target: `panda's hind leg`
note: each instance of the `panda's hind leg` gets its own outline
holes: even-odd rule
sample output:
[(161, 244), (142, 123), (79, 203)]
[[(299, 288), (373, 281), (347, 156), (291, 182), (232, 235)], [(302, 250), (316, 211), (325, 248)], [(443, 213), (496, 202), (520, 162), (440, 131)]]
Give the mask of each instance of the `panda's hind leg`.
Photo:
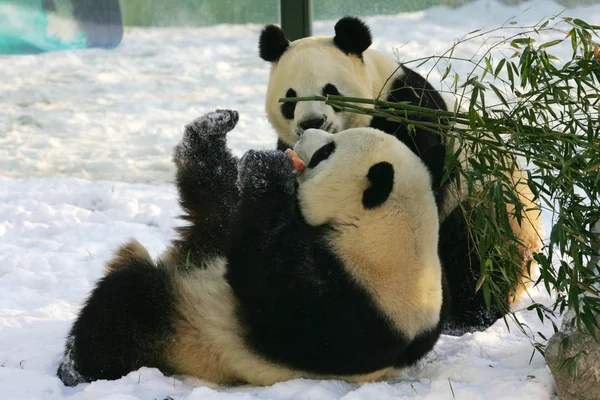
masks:
[(132, 239), (118, 249), (111, 260), (106, 265), (105, 273), (108, 274), (112, 272), (128, 266), (134, 264), (134, 260), (142, 263), (146, 262), (152, 264), (152, 260), (147, 250), (139, 241)]
[(439, 252), (450, 292), (451, 305), (444, 330), (444, 334), (461, 335), (468, 332), (484, 330), (490, 326), (503, 315), (493, 298), (490, 309), (486, 306), (482, 290), (476, 291), (477, 285), (480, 275), (480, 260), (475, 249), (474, 244), (469, 232), (470, 228), (461, 207), (458, 207), (445, 218), (440, 227), (439, 240)]
[(123, 255), (128, 246), (123, 246), (121, 255), (117, 255), (118, 263), (113, 263), (109, 273), (99, 281), (81, 310), (68, 336), (63, 360), (57, 372), (64, 384), (70, 386), (99, 379), (117, 379), (144, 366), (160, 368), (164, 373), (169, 373), (169, 365), (165, 362), (164, 351), (172, 334), (175, 303), (171, 281), (167, 271), (154, 265), (150, 260), (137, 257), (135, 253), (131, 253), (129, 259)]

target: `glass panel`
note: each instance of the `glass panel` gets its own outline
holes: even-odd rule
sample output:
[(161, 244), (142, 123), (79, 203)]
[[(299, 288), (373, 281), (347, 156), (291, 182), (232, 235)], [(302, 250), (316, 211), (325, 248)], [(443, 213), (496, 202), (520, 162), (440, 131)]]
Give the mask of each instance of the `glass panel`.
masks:
[(346, 15), (351, 15), (362, 16), (384, 14), (395, 14), (405, 12), (422, 10), (432, 6), (438, 5), (442, 2), (439, 0), (379, 0), (375, 1), (353, 0), (313, 0), (314, 19), (337, 19)]
[(279, 0), (178, 0), (177, 2), (144, 0), (126, 0), (121, 2), (124, 16), (125, 25), (136, 26), (171, 26), (175, 25), (196, 26), (201, 26), (225, 23), (245, 24), (250, 23), (277, 23), (279, 19)]

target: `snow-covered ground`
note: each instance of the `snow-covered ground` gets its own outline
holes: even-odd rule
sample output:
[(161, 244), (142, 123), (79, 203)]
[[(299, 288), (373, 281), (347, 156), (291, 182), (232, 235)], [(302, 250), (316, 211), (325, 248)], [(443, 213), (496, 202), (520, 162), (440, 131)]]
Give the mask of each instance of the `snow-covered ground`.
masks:
[[(123, 44), (113, 51), (93, 50), (58, 52), (32, 56), (0, 56), (0, 399), (8, 399), (312, 399), (395, 399), (399, 398), (464, 399), (553, 399), (555, 385), (542, 357), (536, 353), (530, 361), (533, 346), (514, 326), (508, 331), (501, 320), (486, 331), (457, 337), (443, 336), (428, 360), (388, 381), (355, 386), (337, 381), (295, 380), (264, 388), (246, 387), (227, 388), (208, 386), (189, 378), (164, 377), (159, 371), (144, 368), (116, 381), (100, 381), (66, 389), (55, 375), (69, 326), (90, 289), (102, 273), (103, 265), (117, 245), (134, 236), (157, 256), (173, 236), (179, 210), (172, 181), (174, 169), (170, 159), (173, 146), (179, 141), (184, 124), (215, 107), (240, 110), (241, 120), (229, 141), (238, 155), (251, 148), (274, 148), (276, 137), (265, 116), (263, 105), (269, 66), (257, 56), (258, 25), (225, 25), (207, 28), (127, 29)], [(391, 53), (395, 47), (403, 61), (440, 53), (469, 31), (497, 27), (515, 15), (519, 24), (533, 23), (561, 12), (563, 7), (548, 0), (538, 0), (510, 8), (489, 0), (483, 0), (459, 9), (440, 7), (417, 13), (365, 18), (375, 35), (374, 47)], [(598, 24), (600, 20), (600, 5), (569, 9), (564, 14)], [(534, 332), (551, 335), (551, 326), (541, 324), (534, 313), (519, 310), (518, 314)], [(314, 34), (332, 34), (334, 21), (315, 22)], [(535, 299), (549, 304), (551, 297), (534, 290)], [(479, 42), (465, 45), (464, 54), (476, 52)]]

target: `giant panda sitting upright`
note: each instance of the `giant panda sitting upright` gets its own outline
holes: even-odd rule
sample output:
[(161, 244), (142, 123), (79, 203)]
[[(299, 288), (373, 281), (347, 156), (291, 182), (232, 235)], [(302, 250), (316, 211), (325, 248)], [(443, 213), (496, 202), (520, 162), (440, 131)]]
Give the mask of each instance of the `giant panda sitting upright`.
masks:
[[(283, 150), (294, 145), (306, 129), (317, 128), (333, 133), (356, 127), (374, 127), (398, 138), (425, 161), (437, 185), (444, 173), (445, 143), (441, 136), (414, 125), (414, 132), (409, 131), (406, 125), (381, 118), (336, 110), (323, 102), (311, 101), (281, 103), (279, 98), (337, 95), (384, 100), (392, 102), (405, 102), (433, 109), (448, 110), (447, 105), (441, 95), (421, 75), (380, 52), (369, 48), (372, 42), (370, 30), (359, 18), (345, 16), (335, 24), (335, 36), (308, 37), (290, 42), (281, 28), (269, 24), (262, 30), (259, 40), (259, 53), (262, 59), (271, 63), (271, 68), (266, 96), (266, 110), (268, 119), (278, 134), (278, 149)], [(449, 316), (447, 333), (458, 333), (486, 328), (502, 316), (505, 309), (523, 293), (525, 285), (530, 282), (528, 264), (532, 259), (532, 254), (541, 250), (539, 211), (532, 200), (533, 196), (527, 184), (526, 175), (516, 166), (513, 175), (516, 193), (523, 206), (520, 220), (511, 209), (506, 211), (516, 239), (522, 244), (517, 245), (520, 254), (519, 286), (515, 288), (505, 288), (507, 295), (505, 299), (496, 299), (505, 305), (500, 308), (494, 300), (490, 309), (486, 307), (482, 291), (475, 293), (479, 275), (480, 261), (475, 252), (466, 217), (470, 212), (464, 185), (458, 190), (452, 177), (442, 186), (436, 185), (440, 222), (440, 255), (450, 286), (453, 307)], [(461, 160), (467, 157), (461, 153)], [(429, 154), (429, 161), (424, 155)]]
[(320, 130), (308, 130), (294, 148), (307, 169), (296, 173), (291, 157), (280, 151), (250, 151), (238, 162), (226, 146), (226, 135), (238, 122), (237, 112), (224, 110), (210, 113), (187, 126), (182, 142), (176, 147), (177, 183), (181, 204), (191, 225), (181, 228), (181, 235), (155, 263), (136, 240), (121, 247), (87, 300), (69, 334), (58, 375), (67, 386), (98, 379), (116, 379), (143, 366), (160, 368), (164, 373), (189, 375), (217, 383), (246, 383), (264, 385), (294, 378), (338, 378), (356, 382), (377, 379), (418, 361), (430, 351), (440, 335), (445, 307), (442, 271), (437, 251), (439, 221), (429, 173), (422, 161), (397, 139), (371, 128), (356, 128), (333, 135)]

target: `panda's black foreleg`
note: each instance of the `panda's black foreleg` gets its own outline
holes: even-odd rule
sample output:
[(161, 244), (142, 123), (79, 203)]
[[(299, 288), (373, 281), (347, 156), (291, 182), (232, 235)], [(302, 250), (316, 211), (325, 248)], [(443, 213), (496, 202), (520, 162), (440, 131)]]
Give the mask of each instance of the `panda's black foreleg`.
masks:
[[(283, 152), (277, 150), (267, 151), (251, 151), (245, 154), (240, 163), (240, 177), (241, 197), (231, 234), (227, 256), (228, 262), (226, 278), (240, 300), (251, 309), (265, 310), (264, 305), (278, 298), (280, 292), (290, 285), (290, 280), (281, 277), (289, 277), (288, 272), (293, 271), (295, 267), (289, 260), (301, 260), (305, 252), (297, 250), (303, 241), (297, 237), (302, 234), (296, 224), (300, 215), (296, 206), (296, 182), (293, 165), (290, 157)], [(287, 272), (281, 273), (283, 267)]]
[(251, 235), (262, 238), (267, 238), (282, 227), (288, 220), (294, 216), (296, 203), (295, 198), (296, 182), (294, 168), (291, 158), (283, 152), (274, 150), (268, 151), (258, 151), (250, 150), (243, 157), (240, 163), (240, 176), (241, 198), (236, 219), (236, 231), (247, 237)]
[(227, 237), (230, 220), (239, 199), (237, 160), (226, 146), (226, 134), (236, 126), (239, 118), (238, 113), (232, 110), (217, 110), (201, 117), (186, 126), (182, 141), (175, 147), (173, 159), (177, 167), (176, 180), (181, 205), (185, 213), (184, 219), (191, 222), (191, 226), (179, 228), (182, 238), (177, 241), (180, 251), (188, 261), (198, 262), (209, 257), (223, 254), (223, 238)]

